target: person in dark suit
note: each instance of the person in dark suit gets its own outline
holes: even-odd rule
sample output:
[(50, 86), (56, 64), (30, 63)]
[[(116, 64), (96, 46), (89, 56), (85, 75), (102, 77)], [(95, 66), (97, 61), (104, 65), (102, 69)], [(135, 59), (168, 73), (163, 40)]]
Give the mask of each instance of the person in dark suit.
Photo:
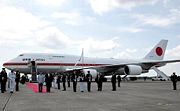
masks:
[(60, 88), (61, 76), (59, 75), (58, 74), (57, 79), (56, 83), (57, 81), (58, 90), (60, 90)]
[(7, 78), (7, 74), (5, 68), (2, 68), (0, 79), (1, 83), (1, 93), (4, 93), (6, 90), (6, 86)]
[(2, 82), (1, 72), (0, 74), (0, 90), (1, 88), (1, 80)]
[(102, 86), (104, 78), (103, 74), (100, 74), (100, 81), (99, 85), (100, 89), (98, 90), (102, 91)]
[(16, 71), (16, 76), (15, 80), (16, 84), (16, 91), (19, 91), (19, 87), (20, 77), (20, 72), (18, 71)]
[(118, 87), (120, 87), (121, 77), (119, 74), (117, 77), (118, 83)]
[(112, 91), (116, 91), (116, 74), (113, 74), (111, 79), (112, 85)]
[(50, 81), (50, 87), (52, 87), (52, 83), (54, 80), (54, 76), (51, 72), (50, 74), (50, 79), (51, 83)]
[(26, 79), (25, 75), (22, 75), (21, 80), (21, 84), (25, 84), (26, 80)]
[(62, 77), (63, 87), (63, 91), (66, 91), (66, 75), (64, 73)]
[(71, 77), (69, 73), (67, 76), (67, 79), (68, 87), (70, 87)]
[(98, 74), (97, 75), (95, 79), (96, 83), (97, 83), (98, 91), (102, 91), (102, 87), (103, 79), (104, 78), (102, 74), (100, 73)]
[(2, 84), (1, 86), (2, 82), (2, 76), (0, 72), (0, 88), (2, 93)]
[(173, 83), (173, 90), (174, 90), (178, 89), (176, 87), (177, 80), (177, 76), (174, 71), (173, 74), (171, 76), (171, 80)]
[(97, 84), (98, 92), (99, 90), (99, 86), (98, 81), (100, 76), (99, 73), (98, 73), (95, 79), (95, 81)]
[(75, 71), (72, 76), (73, 87), (73, 91), (76, 92), (77, 86), (77, 75)]
[(50, 93), (51, 83), (52, 82), (51, 79), (50, 74), (46, 74), (45, 76), (46, 88), (46, 92)]
[(86, 74), (87, 87), (88, 92), (92, 91), (91, 90), (92, 75), (90, 73), (90, 72), (89, 70), (87, 76)]

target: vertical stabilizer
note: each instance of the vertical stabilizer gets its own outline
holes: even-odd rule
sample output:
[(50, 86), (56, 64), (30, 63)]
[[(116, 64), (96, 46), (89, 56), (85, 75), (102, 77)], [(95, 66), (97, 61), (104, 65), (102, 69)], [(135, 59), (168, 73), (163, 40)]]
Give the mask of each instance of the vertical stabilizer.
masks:
[(147, 54), (144, 58), (144, 59), (149, 60), (162, 60), (164, 57), (165, 51), (167, 46), (168, 40), (162, 40)]

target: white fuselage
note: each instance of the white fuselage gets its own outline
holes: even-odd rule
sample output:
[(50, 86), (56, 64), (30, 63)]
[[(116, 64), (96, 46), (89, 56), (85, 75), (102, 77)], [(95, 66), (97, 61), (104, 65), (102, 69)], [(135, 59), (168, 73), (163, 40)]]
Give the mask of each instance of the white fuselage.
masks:
[[(80, 67), (80, 68), (85, 67), (98, 66), (109, 65), (113, 64), (126, 63), (130, 62), (130, 60), (124, 60), (109, 58), (111, 59), (105, 58), (95, 58), (83, 57), (80, 61), (80, 56), (69, 55), (59, 54), (40, 54), (32, 53), (28, 53), (26, 54), (22, 54), (15, 58), (3, 64), (4, 67), (11, 70), (17, 70), (23, 73), (31, 73), (30, 63), (31, 61), (35, 61), (37, 69), (38, 72), (42, 72), (53, 73), (62, 72), (66, 71), (70, 69), (74, 69)], [(133, 62), (132, 59), (131, 62)]]
[(30, 53), (22, 54), (15, 58), (3, 64), (3, 66), (7, 68), (8, 69), (17, 71), (17, 70), (22, 73), (30, 73), (34, 74), (34, 72), (55, 73), (63, 72), (68, 73), (72, 73), (72, 71), (81, 71), (85, 72), (85, 70), (88, 70), (92, 72), (96, 72), (93, 74), (95, 75), (98, 73), (102, 73), (106, 75), (114, 73), (121, 75), (138, 75), (143, 73), (147, 73), (150, 69), (163, 66), (167, 64), (168, 63), (180, 62), (180, 60), (163, 60), (168, 40), (162, 40), (157, 44), (152, 48), (152, 49), (143, 59), (139, 60), (118, 59), (108, 58), (97, 58), (83, 57), (83, 51), (81, 56), (68, 55), (62, 54), (52, 54), (34, 53)]

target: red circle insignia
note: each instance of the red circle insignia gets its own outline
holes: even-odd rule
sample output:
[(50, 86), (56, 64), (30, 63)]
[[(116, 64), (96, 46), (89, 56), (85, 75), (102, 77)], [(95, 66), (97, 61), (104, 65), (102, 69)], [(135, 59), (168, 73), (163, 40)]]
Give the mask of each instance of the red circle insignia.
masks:
[(159, 57), (160, 56), (163, 54), (163, 51), (161, 47), (157, 47), (156, 49), (156, 53)]

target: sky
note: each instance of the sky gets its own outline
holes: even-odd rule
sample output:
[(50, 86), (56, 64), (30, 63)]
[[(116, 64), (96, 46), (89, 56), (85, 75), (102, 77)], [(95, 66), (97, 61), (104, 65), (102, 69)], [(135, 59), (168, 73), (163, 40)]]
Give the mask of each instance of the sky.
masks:
[[(88, 57), (95, 57), (129, 59), (141, 59), (147, 54), (154, 45), (158, 43), (161, 39), (165, 39), (169, 40), (167, 50), (165, 55), (165, 59), (180, 59), (180, 1), (178, 0), (0, 0), (0, 52), (1, 50), (0, 59), (1, 68), (3, 63), (17, 56), (22, 53), (53, 53), (66, 54), (81, 55), (82, 48), (84, 48), (84, 55)], [(180, 75), (180, 63), (172, 63), (174, 64), (169, 64), (160, 69), (168, 75), (171, 75), (173, 71)], [(148, 74), (155, 74), (153, 70)]]

